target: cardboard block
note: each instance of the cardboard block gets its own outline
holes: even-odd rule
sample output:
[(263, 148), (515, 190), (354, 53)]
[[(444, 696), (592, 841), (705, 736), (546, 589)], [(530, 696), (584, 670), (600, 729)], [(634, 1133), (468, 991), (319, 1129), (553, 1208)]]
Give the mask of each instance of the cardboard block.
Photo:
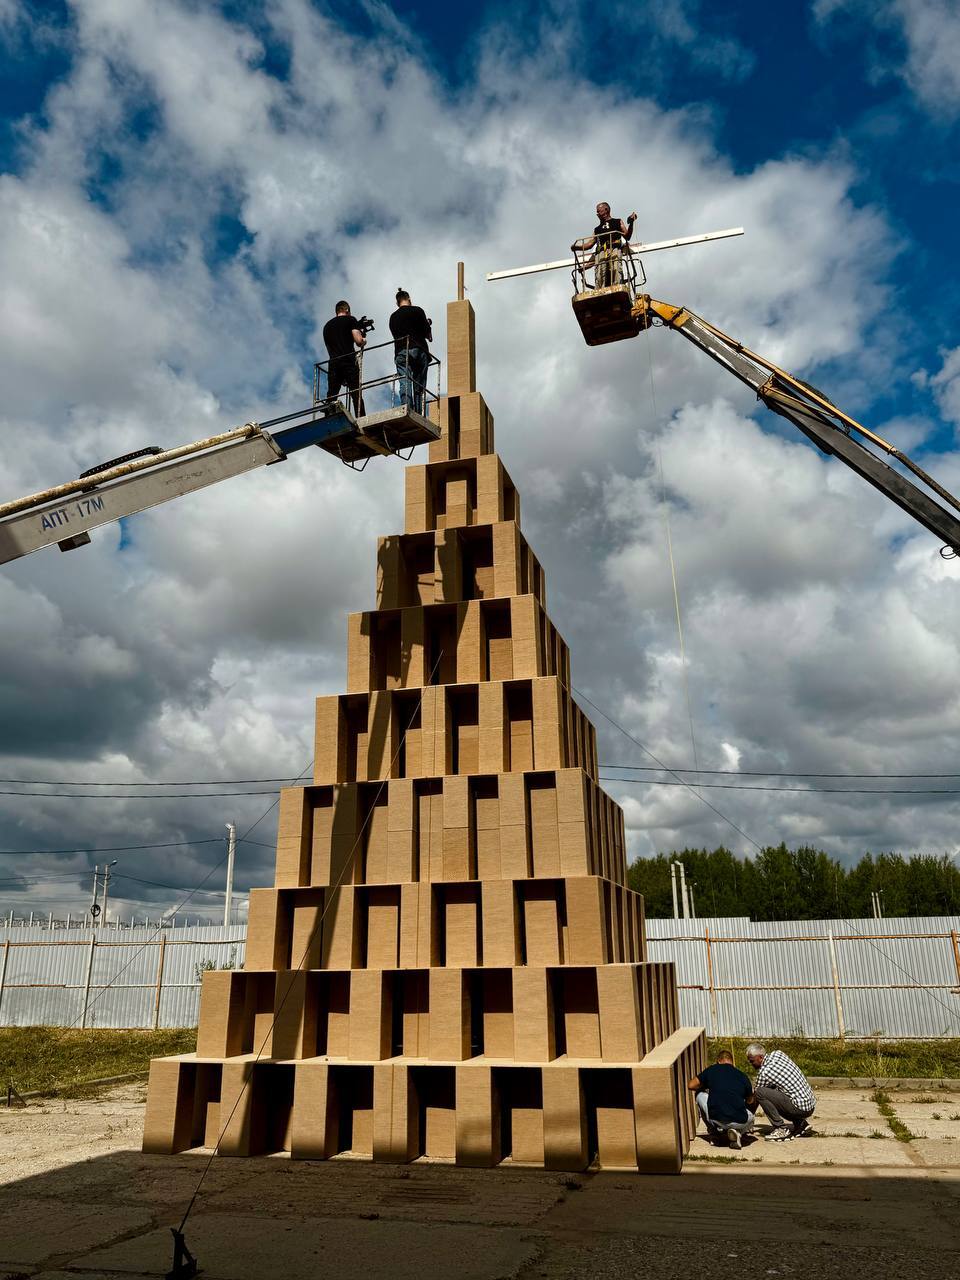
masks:
[(542, 1071), (544, 1147), (544, 1167), (548, 1169), (575, 1171), (584, 1169), (588, 1162), (587, 1123), (579, 1070), (575, 1067), (546, 1066)]
[(371, 632), (373, 625), (373, 615), (366, 613), (352, 613), (348, 615), (347, 678), (347, 693), (368, 692), (372, 686), (372, 657)]
[(598, 869), (591, 864), (588, 829), (584, 822), (560, 822), (558, 826), (559, 850), (559, 874), (565, 877), (579, 877), (595, 874)]
[(404, 468), (405, 490), (405, 531), (408, 535), (432, 528), (432, 500), (426, 465), (411, 465)]
[(399, 883), (412, 881), (417, 876), (417, 833), (412, 830), (388, 831), (387, 870), (386, 880), (390, 883)]
[(456, 1108), (452, 1106), (426, 1104), (422, 1109), (424, 1129), (422, 1138), (423, 1154), (430, 1159), (454, 1159), (456, 1152)]
[[(271, 1052), (270, 1057), (282, 1059), (301, 1059), (304, 1055), (305, 1043), (311, 1030), (315, 1038), (315, 1025), (311, 1028), (312, 1014), (308, 1012), (306, 999), (308, 974), (302, 970), (293, 969), (277, 973), (276, 978)], [(259, 1049), (259, 1045), (254, 1045), (254, 1053)]]
[(521, 535), (518, 525), (513, 521), (493, 523), (494, 593), (494, 597), (508, 597), (520, 594)]
[(479, 742), (479, 728), (477, 723), (463, 722), (457, 726), (458, 741), (457, 754), (457, 773), (476, 773), (480, 771)]
[(396, 886), (377, 886), (366, 889), (367, 907), (367, 943), (366, 962), (368, 969), (397, 968), (399, 961), (400, 889)]
[(248, 933), (245, 955), (244, 969), (253, 970), (274, 970), (288, 966), (290, 942), (290, 922), (281, 909), (282, 901), (280, 892), (274, 889), (255, 888), (250, 891), (248, 914)]
[(530, 855), (529, 836), (527, 828), (522, 826), (503, 826), (499, 832), (500, 854), (500, 873), (505, 879), (523, 879), (530, 875)]
[[(401, 631), (400, 676), (399, 685), (405, 688), (419, 688), (425, 684), (427, 676), (425, 669), (424, 612), (422, 607), (418, 606), (402, 610), (400, 615)], [(401, 732), (407, 728), (407, 720), (398, 728)]]
[(434, 968), (429, 971), (429, 1057), (434, 1060), (463, 1061), (471, 1056), (470, 1032), (470, 1004), (465, 975), (462, 969)]
[(344, 780), (347, 760), (345, 723), (341, 712), (340, 695), (330, 695), (316, 698), (314, 779), (315, 784), (329, 784)]
[(218, 1153), (223, 1156), (248, 1156), (257, 1152), (258, 1147), (254, 1113), (254, 1063), (250, 1061), (224, 1063), (222, 1068), (219, 1121), (220, 1127)]
[(151, 1061), (142, 1147), (144, 1153), (159, 1154), (171, 1154), (188, 1149), (194, 1145), (193, 1126), (193, 1087), (197, 1072), (196, 1066), (179, 1058), (158, 1058)]
[(496, 683), (480, 683), (478, 698), (478, 718), (480, 731), (478, 765), (478, 770), (486, 773), (499, 774), (506, 766), (506, 747), (503, 685)]
[(360, 967), (360, 942), (356, 908), (356, 890), (354, 886), (345, 885), (330, 890), (331, 900), (324, 917), (322, 936), (321, 966), (328, 969), (350, 969)]
[[(505, 606), (497, 600), (482, 610), (484, 628), (485, 678), (490, 681), (512, 680), (517, 673), (514, 661), (514, 640), (511, 630), (510, 601)], [(493, 595), (492, 568), (487, 595)]]
[(527, 818), (525, 779), (521, 773), (503, 773), (499, 779), (499, 817), (501, 828), (511, 826), (525, 826)]
[(514, 884), (511, 880), (493, 880), (481, 882), (483, 941), (484, 964), (511, 967), (521, 964), (519, 913)]
[(445, 528), (449, 529), (467, 526), (473, 522), (473, 508), (470, 491), (470, 472), (467, 467), (447, 469), (440, 480), (445, 487)]
[(628, 1106), (621, 1107), (597, 1105), (596, 1114), (598, 1153), (598, 1162), (601, 1168), (637, 1168), (636, 1128), (633, 1110)]
[(417, 800), (419, 811), (418, 827), (419, 877), (423, 882), (441, 881), (443, 873), (443, 797), (438, 783), (426, 783), (418, 791)]
[(326, 890), (320, 888), (290, 891), (292, 916), (291, 945), (291, 968), (313, 969), (320, 967), (322, 952), (322, 919)]
[(555, 881), (529, 881), (522, 886), (522, 898), (525, 945), (525, 963), (529, 965), (557, 965), (563, 963), (558, 904), (560, 885)]
[(599, 1004), (600, 1037), (603, 1061), (626, 1062), (638, 1062), (643, 1055), (646, 1047), (643, 1042), (638, 976), (638, 970), (633, 964), (600, 966), (595, 970)]
[(324, 1030), (322, 1034), (318, 1031), (318, 1043), (322, 1045), (321, 1052), (330, 1057), (348, 1057), (349, 1052), (350, 1008), (350, 992), (353, 975), (349, 972), (330, 972), (322, 975), (321, 1006), (318, 1011), (318, 1024), (322, 1021)]
[(480, 905), (478, 887), (471, 884), (462, 885), (450, 884), (441, 888), (444, 916), (444, 965), (449, 966), (475, 967), (481, 964)]
[(330, 1114), (331, 1110), (328, 1086), (329, 1068), (326, 1063), (305, 1062), (296, 1064), (295, 1073), (294, 1100), (291, 1127), (291, 1157), (295, 1159), (325, 1159), (334, 1153), (331, 1131), (336, 1128), (336, 1118)]
[(557, 793), (551, 774), (544, 777), (533, 776), (527, 779), (531, 834), (532, 867), (533, 875), (540, 877), (559, 876), (561, 870), (559, 830), (557, 820)]
[(243, 1028), (241, 1014), (242, 1008), (238, 988), (241, 981), (246, 975), (234, 971), (220, 970), (210, 970), (202, 974), (199, 1020), (196, 1051), (199, 1057), (231, 1057), (243, 1052)]
[(504, 498), (504, 484), (505, 472), (497, 455), (489, 454), (476, 460), (477, 503), (476, 524), (489, 524), (501, 522), (506, 518)]
[(401, 939), (401, 968), (428, 968), (439, 962), (439, 913), (430, 884), (400, 885), (403, 928)]
[(569, 944), (568, 963), (578, 965), (600, 965), (608, 962), (602, 890), (603, 881), (596, 877), (570, 878), (564, 880)]
[[(451, 397), (445, 396), (438, 401), (431, 401), (427, 406), (429, 420), (440, 428), (441, 436), (439, 440), (431, 441), (428, 448), (428, 459), (430, 463), (445, 461), (456, 456), (456, 439), (451, 439), (451, 415), (450, 411)], [(454, 403), (457, 404), (457, 398), (453, 397)], [(457, 433), (454, 428), (454, 438)]]
[(447, 602), (458, 602), (464, 599), (463, 549), (459, 532), (455, 529), (444, 529), (435, 534), (436, 573), (439, 582), (438, 599)]
[(478, 976), (482, 1013), (483, 1055), (488, 1058), (514, 1059), (515, 1055), (513, 990), (513, 975), (520, 970), (500, 968), (485, 968)]
[(563, 997), (563, 1016), (567, 1057), (579, 1059), (601, 1059), (601, 1036), (598, 1006), (598, 969), (592, 968), (565, 968), (558, 976)]
[(632, 1069), (636, 1144), (639, 1170), (648, 1173), (679, 1173), (682, 1162), (682, 1135), (678, 1112), (679, 1101), (674, 1074), (669, 1065), (645, 1066), (641, 1065)]
[(395, 753), (394, 730), (392, 712), (392, 695), (390, 691), (380, 690), (371, 693), (369, 699), (368, 727), (367, 732), (367, 767), (366, 778), (372, 780), (389, 778)]
[(562, 721), (560, 704), (561, 688), (555, 677), (544, 677), (532, 680), (534, 759), (537, 770), (563, 767), (565, 763), (562, 736)]
[(467, 828), (470, 823), (470, 780), (466, 777), (451, 775), (443, 779), (443, 828)]
[(476, 854), (476, 875), (479, 880), (498, 879), (502, 877), (501, 850), (501, 832), (497, 829), (478, 829), (477, 833)]
[(373, 1123), (372, 1154), (375, 1161), (394, 1163), (405, 1163), (416, 1157), (416, 1101), (409, 1084), (409, 1069), (404, 1065), (378, 1064), (373, 1068)]
[(538, 607), (533, 595), (518, 595), (510, 599), (510, 627), (512, 639), (512, 674), (514, 678), (534, 678), (544, 674), (543, 656), (540, 651)]
[(388, 831), (413, 831), (417, 824), (417, 807), (413, 780), (405, 779), (393, 779), (389, 782), (387, 790), (388, 802)]
[(458, 683), (474, 683), (482, 681), (485, 677), (484, 660), (483, 630), (481, 623), (481, 604), (479, 600), (471, 600), (459, 604), (457, 610), (456, 666), (456, 679)]
[(462, 881), (476, 878), (475, 855), (475, 845), (473, 833), (470, 828), (455, 828), (443, 830), (443, 863), (442, 880), (447, 881)]
[(586, 789), (588, 785), (586, 777), (581, 769), (577, 768), (559, 769), (556, 773), (557, 785), (557, 815), (559, 823), (583, 823), (587, 821)]
[(476, 360), (475, 313), (469, 300), (458, 300), (447, 303), (447, 382), (448, 396), (460, 396), (476, 392)]
[(378, 538), (376, 601), (377, 610), (385, 610), (403, 607), (411, 602), (407, 597), (406, 573), (400, 536), (395, 535)]
[(406, 1058), (427, 1057), (429, 1048), (429, 976), (432, 970), (408, 970), (397, 974), (398, 987), (395, 999), (400, 1000), (401, 1044), (402, 1056)]
[(358, 883), (381, 884), (389, 882), (388, 853), (389, 808), (387, 787), (383, 787), (365, 798), (365, 813), (362, 823), (363, 857), (358, 859)]
[(544, 1116), (542, 1107), (532, 1107), (514, 1106), (511, 1110), (511, 1156), (514, 1162), (542, 1165), (544, 1161)]
[(300, 886), (309, 883), (310, 866), (309, 865), (312, 807), (304, 787), (282, 788), (279, 808), (275, 883), (276, 887)]
[(349, 1058), (356, 1060), (380, 1060), (391, 1056), (392, 1005), (390, 988), (381, 969), (354, 970), (350, 977), (349, 1046)]
[(493, 418), (479, 392), (459, 395), (460, 413), (460, 436), (459, 457), (475, 457), (491, 453), (494, 447)]
[(518, 1062), (545, 1063), (556, 1057), (556, 1041), (552, 987), (548, 972), (545, 968), (526, 966), (512, 969), (513, 1007), (519, 1015), (514, 1019), (514, 1059)]
[(495, 1100), (492, 1068), (472, 1064), (456, 1067), (456, 1164), (472, 1167), (491, 1167), (500, 1161), (499, 1112)]

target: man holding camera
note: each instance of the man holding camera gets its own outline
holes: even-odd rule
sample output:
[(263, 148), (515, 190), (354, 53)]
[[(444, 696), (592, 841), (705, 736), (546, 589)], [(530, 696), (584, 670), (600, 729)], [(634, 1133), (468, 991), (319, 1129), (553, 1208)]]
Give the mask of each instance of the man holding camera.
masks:
[(637, 214), (633, 211), (626, 220), (611, 217), (610, 204), (601, 201), (596, 207), (598, 222), (591, 237), (570, 246), (576, 252), (578, 248), (585, 251), (596, 248), (595, 261), (595, 289), (619, 284), (621, 280), (621, 260), (624, 249), (632, 237)]
[(412, 305), (409, 292), (398, 288), (396, 295), (397, 308), (390, 318), (389, 325), (395, 344), (395, 362), (399, 380), (400, 401), (422, 416), (425, 406), (425, 385), (430, 356), (428, 343), (432, 338), (432, 323), (421, 307)]
[(327, 322), (323, 329), (323, 339), (328, 353), (327, 382), (327, 412), (331, 412), (331, 404), (338, 396), (341, 388), (346, 388), (350, 393), (356, 416), (361, 417), (365, 411), (361, 390), (361, 374), (359, 355), (366, 344), (366, 330), (373, 327), (371, 323), (353, 317), (348, 301), (342, 300), (336, 304), (334, 317)]

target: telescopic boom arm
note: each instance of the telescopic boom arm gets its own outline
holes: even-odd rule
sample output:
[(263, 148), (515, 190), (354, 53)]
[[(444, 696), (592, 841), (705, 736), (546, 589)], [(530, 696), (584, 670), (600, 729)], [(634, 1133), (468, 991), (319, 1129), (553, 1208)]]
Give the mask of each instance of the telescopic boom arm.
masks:
[(824, 395), (749, 349), (689, 310), (641, 295), (633, 308), (644, 329), (659, 324), (675, 330), (752, 389), (768, 408), (793, 423), (825, 453), (834, 455), (946, 544), (942, 555), (960, 555), (960, 519), (853, 437), (854, 432), (908, 469), (950, 507), (960, 514), (960, 501), (925, 472), (903, 452), (838, 409)]

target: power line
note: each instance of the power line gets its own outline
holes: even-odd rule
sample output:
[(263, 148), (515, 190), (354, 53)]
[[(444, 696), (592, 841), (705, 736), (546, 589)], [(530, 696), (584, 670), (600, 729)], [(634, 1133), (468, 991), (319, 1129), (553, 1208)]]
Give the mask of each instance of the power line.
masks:
[(17, 779), (0, 779), (0, 784), (6, 785), (41, 786), (88, 786), (149, 787), (237, 785), (292, 782), (298, 781), (301, 775), (280, 777), (241, 779), (210, 779), (204, 780), (188, 779), (161, 781), (153, 781), (145, 780), (128, 782), (118, 779), (100, 781), (91, 779), (77, 780)]
[[(960, 794), (960, 788), (935, 789), (897, 788), (872, 789), (856, 788), (795, 787), (768, 785), (755, 785), (741, 786), (730, 783), (697, 783), (697, 788), (708, 789), (719, 789), (739, 791), (786, 792), (804, 794), (906, 795), (953, 795)], [(682, 780), (651, 779), (641, 778), (624, 778), (601, 774), (600, 780), (606, 782), (616, 782), (648, 786), (691, 786)]]
[(12, 791), (0, 789), (0, 795), (37, 799), (57, 798), (72, 799), (94, 799), (147, 800), (189, 799), (200, 798), (231, 798), (251, 796), (279, 795), (277, 789), (263, 790), (165, 793), (149, 794), (54, 792), (24, 791)]
[(0, 850), (0, 856), (8, 856), (17, 857), (26, 856), (84, 854), (102, 854), (108, 852), (124, 852), (187, 847), (213, 843), (221, 844), (224, 838), (219, 836), (194, 840), (129, 846), (100, 847), (92, 848), (76, 847), (57, 849)]
[(691, 794), (720, 818), (758, 850), (762, 851), (763, 846), (730, 819), (708, 800), (698, 793), (691, 784), (682, 779), (676, 771), (663, 764), (656, 755), (633, 735), (592, 701), (589, 697), (571, 685), (573, 693), (580, 697), (654, 761), (664, 771), (673, 774), (678, 784), (684, 786)]
[(659, 766), (640, 766), (620, 764), (613, 762), (601, 762), (599, 768), (612, 768), (633, 772), (666, 771), (690, 774), (750, 777), (817, 778), (858, 780), (863, 779), (960, 779), (960, 773), (872, 773), (790, 772), (702, 769), (692, 769), (680, 766), (675, 770)]

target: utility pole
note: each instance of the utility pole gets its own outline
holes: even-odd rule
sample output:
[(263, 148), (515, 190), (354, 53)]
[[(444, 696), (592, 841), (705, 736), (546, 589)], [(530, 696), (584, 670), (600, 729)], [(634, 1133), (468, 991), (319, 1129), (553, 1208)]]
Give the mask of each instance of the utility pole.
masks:
[(224, 918), (224, 926), (229, 926), (231, 919), (232, 900), (237, 828), (233, 821), (225, 825), (228, 833), (228, 850), (225, 897)]
[(694, 882), (690, 882), (687, 887), (687, 891), (689, 904), (689, 910), (690, 918), (697, 919), (694, 904), (694, 896), (693, 891), (696, 886), (695, 886)]
[(684, 864), (678, 860), (675, 865), (679, 868), (680, 888), (680, 897), (682, 909), (682, 915), (685, 920), (690, 918), (690, 905), (687, 887)]
[(96, 864), (94, 869), (93, 888), (93, 897), (90, 915), (91, 915), (92, 927), (96, 927), (98, 918), (100, 914), (100, 909), (98, 901), (99, 887), (99, 864)]
[(676, 868), (678, 864), (675, 861), (671, 861), (670, 867), (673, 917), (675, 920), (679, 918)]
[(103, 902), (102, 915), (100, 919), (101, 927), (107, 924), (108, 889), (110, 876), (110, 868), (118, 864), (116, 859), (105, 865), (103, 883)]

